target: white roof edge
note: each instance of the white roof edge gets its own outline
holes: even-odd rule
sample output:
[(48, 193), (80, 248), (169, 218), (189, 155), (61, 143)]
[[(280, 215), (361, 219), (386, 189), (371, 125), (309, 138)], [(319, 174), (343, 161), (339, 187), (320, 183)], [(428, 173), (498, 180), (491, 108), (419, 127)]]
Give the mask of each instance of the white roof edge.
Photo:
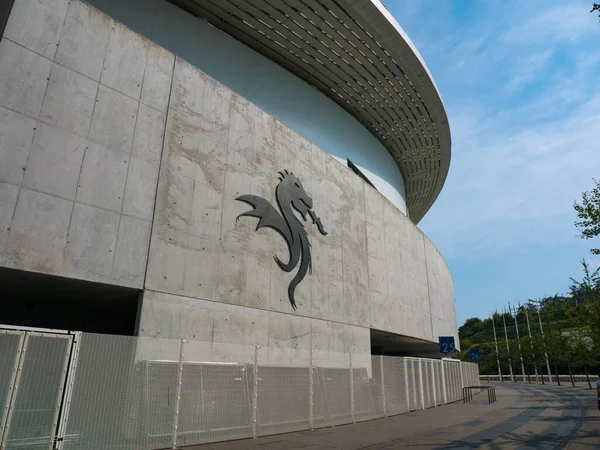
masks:
[(423, 66), (432, 83), (436, 90), (441, 102), (443, 105), (443, 100), (439, 90), (431, 73), (429, 69), (422, 56), (413, 42), (403, 29), (398, 22), (392, 15), (383, 3), (379, 0), (370, 0), (371, 3), (378, 8), (378, 9), (385, 17), (401, 36), (406, 42), (410, 47), (413, 52)]

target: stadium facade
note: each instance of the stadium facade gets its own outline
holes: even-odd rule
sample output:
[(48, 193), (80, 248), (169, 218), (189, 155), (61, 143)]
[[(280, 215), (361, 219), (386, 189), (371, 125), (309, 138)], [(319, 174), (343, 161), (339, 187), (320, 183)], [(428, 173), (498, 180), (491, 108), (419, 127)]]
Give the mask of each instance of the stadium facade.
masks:
[(414, 45), (379, 0), (90, 0), (0, 0), (0, 138), (0, 282), (3, 292), (3, 324), (209, 342), (211, 355), (234, 359), (250, 341), (293, 364), (295, 351), (350, 352), (370, 363), (371, 353), (414, 356), (435, 355), (438, 336), (457, 336), (452, 279), (443, 257), (416, 225), (434, 203), (444, 184), (450, 164), (450, 133), (444, 106), (432, 77)]

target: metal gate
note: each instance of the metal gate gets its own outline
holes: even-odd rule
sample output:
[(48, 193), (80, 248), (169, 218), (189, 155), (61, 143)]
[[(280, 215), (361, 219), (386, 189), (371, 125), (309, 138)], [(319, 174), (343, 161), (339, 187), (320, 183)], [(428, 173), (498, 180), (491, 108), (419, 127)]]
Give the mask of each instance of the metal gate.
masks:
[(67, 418), (70, 392), (75, 368), (75, 358), (79, 334), (65, 331), (37, 329), (28, 329), (0, 326), (0, 404), (2, 408), (0, 427), (0, 450), (22, 449), (33, 450), (50, 450), (61, 447), (64, 430), (63, 418)]

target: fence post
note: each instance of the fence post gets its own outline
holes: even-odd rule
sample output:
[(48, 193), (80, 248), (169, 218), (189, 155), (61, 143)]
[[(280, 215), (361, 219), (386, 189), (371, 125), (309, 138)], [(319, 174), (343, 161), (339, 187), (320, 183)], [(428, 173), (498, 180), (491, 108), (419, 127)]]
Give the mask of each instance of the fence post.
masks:
[(172, 437), (173, 449), (177, 449), (177, 436), (179, 417), (181, 397), (182, 381), (183, 374), (184, 352), (186, 340), (182, 339), (180, 345), (179, 361), (178, 365), (177, 380), (174, 410), (173, 424)]
[(412, 362), (411, 366), (412, 370), (413, 388), (413, 393), (412, 391), (413, 397), (413, 402), (415, 410), (417, 410), (418, 409), (417, 404), (417, 389), (416, 368), (416, 360), (412, 358)]
[(257, 432), (257, 419), (258, 391), (258, 355), (260, 346), (256, 345), (255, 347), (254, 360), (254, 383), (253, 387), (252, 408), (252, 430), (253, 438), (256, 438)]
[(352, 360), (352, 355), (353, 357), (352, 351), (349, 355), (349, 364), (350, 386), (350, 396), (351, 410), (351, 414), (352, 422), (354, 423), (356, 422), (355, 417), (355, 409), (354, 386), (353, 369)]
[(423, 361), (420, 357), (418, 361), (419, 365), (419, 377), (420, 387), (421, 405), (423, 411), (425, 408), (425, 395), (424, 393), (425, 389), (423, 381)]
[(437, 382), (436, 369), (435, 371), (436, 367), (434, 360), (433, 359), (429, 362), (431, 362), (431, 375), (433, 399), (433, 403), (434, 407), (437, 407), (436, 383)]
[(72, 394), (74, 386), (74, 382), (78, 360), (80, 347), (82, 336), (82, 332), (73, 332), (73, 339), (70, 357), (69, 370), (66, 380), (66, 390), (64, 396), (64, 406), (61, 415), (58, 431), (58, 442), (57, 449), (62, 450), (64, 443), (64, 436), (66, 432), (72, 399)]
[(383, 355), (380, 355), (380, 366), (381, 382), (381, 386), (382, 404), (383, 408), (384, 416), (387, 417), (386, 396), (385, 388), (384, 367)]
[(309, 353), (309, 421), (310, 429), (312, 430), (314, 429), (313, 418), (314, 413), (313, 412), (314, 387), (313, 372), (313, 354), (314, 350), (312, 348)]
[(405, 356), (403, 359), (404, 378), (405, 390), (405, 394), (407, 405), (407, 411), (410, 412), (410, 404), (408, 378), (408, 368), (407, 359)]
[(461, 360), (459, 363), (460, 376), (461, 386), (461, 391), (462, 393), (462, 389), (465, 387), (464, 378), (463, 367), (463, 363)]
[(5, 429), (0, 428), (0, 432), (5, 432), (0, 434), (0, 448), (3, 450), (6, 448), (6, 441), (7, 441), (15, 405), (16, 398), (23, 370), (24, 362), (29, 340), (29, 335), (24, 333), (20, 337), (19, 348), (15, 360), (15, 365), (11, 378), (11, 386), (5, 407), (5, 413), (4, 417), (0, 417), (6, 422), (1, 424)]
[(445, 372), (445, 366), (444, 361), (442, 358), (441, 367), (442, 388), (443, 400), (443, 404), (447, 404), (448, 403), (447, 396), (446, 379)]

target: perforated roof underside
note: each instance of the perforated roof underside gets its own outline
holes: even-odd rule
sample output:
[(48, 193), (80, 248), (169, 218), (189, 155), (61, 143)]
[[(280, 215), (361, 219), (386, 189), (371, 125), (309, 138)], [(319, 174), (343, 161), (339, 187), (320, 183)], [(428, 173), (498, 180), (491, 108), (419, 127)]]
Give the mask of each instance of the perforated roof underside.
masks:
[(169, 0), (175, 4), (198, 16), (206, 18), (210, 23), (262, 54), (316, 87), (343, 107), (376, 136), (393, 156), (405, 180), (406, 200), (409, 216), (417, 224), (435, 201), (446, 179), (450, 161), (450, 132), (443, 103), (431, 77), (419, 54), (397, 23), (378, 0)]

